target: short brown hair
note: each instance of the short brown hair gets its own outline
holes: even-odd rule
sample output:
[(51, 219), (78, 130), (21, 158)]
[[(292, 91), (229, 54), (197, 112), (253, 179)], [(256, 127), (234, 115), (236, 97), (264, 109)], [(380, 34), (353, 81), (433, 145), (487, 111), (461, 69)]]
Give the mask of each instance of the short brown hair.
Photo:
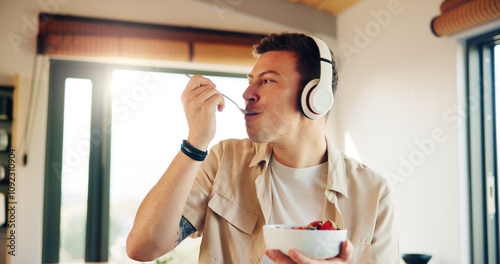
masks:
[[(296, 70), (301, 74), (301, 84), (304, 88), (306, 84), (313, 79), (320, 77), (320, 59), (319, 50), (314, 40), (306, 35), (299, 33), (290, 33), (284, 32), (279, 34), (273, 33), (265, 37), (259, 44), (255, 45), (253, 53), (256, 58), (263, 54), (270, 51), (290, 51), (296, 54), (297, 60)], [(337, 87), (338, 77), (335, 59), (332, 52), (332, 88), (334, 95)]]

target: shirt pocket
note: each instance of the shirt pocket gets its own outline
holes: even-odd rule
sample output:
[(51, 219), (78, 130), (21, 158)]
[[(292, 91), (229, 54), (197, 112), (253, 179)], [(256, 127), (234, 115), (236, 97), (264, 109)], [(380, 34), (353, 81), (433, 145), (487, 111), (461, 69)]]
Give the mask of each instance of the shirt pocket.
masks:
[(233, 226), (248, 235), (252, 234), (257, 224), (259, 217), (256, 215), (240, 207), (240, 206), (230, 199), (217, 192), (215, 192), (208, 204), (209, 208), (214, 212), (223, 218)]
[(367, 264), (372, 263), (371, 250), (371, 246), (370, 244), (362, 243), (353, 243), (353, 253), (351, 261), (348, 263), (363, 264)]

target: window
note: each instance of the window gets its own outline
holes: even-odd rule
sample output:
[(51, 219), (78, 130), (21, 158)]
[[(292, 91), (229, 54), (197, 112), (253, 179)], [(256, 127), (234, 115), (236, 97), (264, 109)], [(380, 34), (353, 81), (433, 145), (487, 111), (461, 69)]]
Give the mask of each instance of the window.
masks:
[(495, 92), (499, 84), (496, 80), (500, 80), (500, 30), (495, 31), (472, 39), (467, 40), (467, 90), (466, 99), (467, 107), (468, 160), (470, 195), (471, 237), (472, 244), (471, 253), (471, 263), (500, 263), (500, 257), (498, 249), (500, 247), (500, 224), (498, 214), (498, 205), (500, 201), (497, 190), (499, 189), (498, 170), (500, 145), (498, 141), (500, 133), (496, 126), (500, 123), (500, 112), (498, 105), (500, 105), (500, 96)]
[(71, 162), (71, 166), (63, 166), (61, 173), (61, 234), (60, 239), (61, 243), (60, 252), (61, 260), (84, 260), (85, 246), (85, 237), (86, 229), (85, 220), (87, 216), (87, 203), (89, 166), (90, 140), (85, 135), (90, 134), (90, 123), (92, 99), (92, 84), (90, 80), (86, 79), (67, 78), (65, 82), (64, 101), (63, 139), (62, 160)]
[[(106, 261), (119, 264), (135, 263), (126, 256), (125, 243), (138, 207), (143, 198), (163, 173), (180, 148), (180, 143), (187, 135), (188, 130), (179, 96), (188, 81), (183, 72), (165, 69), (153, 69), (134, 67), (123, 67), (93, 63), (82, 63), (53, 60), (51, 65), (47, 146), (44, 222), (44, 231), (42, 261), (46, 263), (56, 262), (67, 263), (100, 262)], [(225, 138), (246, 138), (243, 115), (228, 103), (225, 111), (217, 114), (217, 134), (211, 145)], [(217, 89), (232, 98), (239, 99), (238, 104), (244, 105), (242, 94), (248, 83), (244, 75), (205, 73), (217, 85)], [(172, 258), (172, 263), (197, 263), (199, 240), (187, 239), (164, 259)]]

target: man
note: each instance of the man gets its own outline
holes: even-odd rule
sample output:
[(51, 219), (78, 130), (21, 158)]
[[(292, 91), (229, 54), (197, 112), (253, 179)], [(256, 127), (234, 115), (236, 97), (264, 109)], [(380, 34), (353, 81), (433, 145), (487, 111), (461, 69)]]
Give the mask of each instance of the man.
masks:
[[(320, 53), (314, 40), (302, 34), (285, 33), (268, 35), (255, 49), (258, 59), (248, 78), (250, 84), (243, 95), (249, 110), (256, 114), (245, 114), (246, 127), (249, 139), (222, 141), (212, 148), (208, 157), (205, 151), (215, 134), (215, 109), (222, 111), (225, 101), (212, 82), (198, 75), (192, 77), (181, 97), (189, 127), (189, 135), (169, 167), (141, 204), (127, 242), (127, 253), (131, 258), (141, 261), (153, 260), (170, 251), (188, 236), (202, 236), (199, 263), (256, 263), (273, 261), (279, 263), (399, 263), (398, 242), (394, 219), (392, 192), (384, 179), (363, 165), (345, 156), (327, 141), (324, 132), (328, 115), (315, 119), (306, 118), (300, 101), (304, 87), (309, 81), (320, 76)], [(343, 243), (340, 255), (328, 260), (310, 259), (294, 249), (284, 253), (273, 249), (266, 249), (262, 233), (264, 224), (305, 224), (320, 219), (333, 221), (348, 230), (348, 240)], [(335, 62), (332, 58), (332, 92), (336, 90), (337, 76)]]

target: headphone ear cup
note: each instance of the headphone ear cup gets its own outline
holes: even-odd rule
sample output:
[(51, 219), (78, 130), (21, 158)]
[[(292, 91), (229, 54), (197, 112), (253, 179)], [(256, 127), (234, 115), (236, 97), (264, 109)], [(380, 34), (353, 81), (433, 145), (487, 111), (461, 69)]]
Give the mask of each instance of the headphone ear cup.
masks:
[(303, 89), (301, 97), (301, 107), (305, 116), (311, 119), (319, 119), (328, 113), (333, 104), (334, 98), (332, 87), (333, 63), (334, 63), (328, 46), (320, 39), (312, 36), (308, 36), (315, 41), (319, 51), (320, 59), (320, 79), (315, 79), (309, 82)]
[(319, 118), (317, 112), (316, 114), (313, 110), (312, 105), (314, 103), (313, 99), (311, 95), (313, 91), (317, 86), (319, 82), (320, 79), (314, 79), (309, 82), (306, 85), (302, 91), (300, 104), (301, 106), (302, 111), (305, 116), (311, 119), (315, 119)]

